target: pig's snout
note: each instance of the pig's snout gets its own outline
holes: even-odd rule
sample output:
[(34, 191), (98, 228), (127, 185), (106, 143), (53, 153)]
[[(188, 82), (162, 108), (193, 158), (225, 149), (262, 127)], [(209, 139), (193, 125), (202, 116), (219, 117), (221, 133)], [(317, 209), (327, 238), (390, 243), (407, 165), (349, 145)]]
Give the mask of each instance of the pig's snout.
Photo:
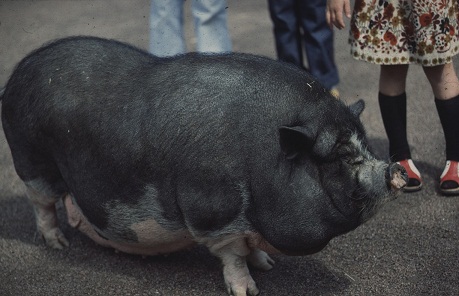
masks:
[(408, 175), (404, 167), (396, 163), (391, 163), (387, 168), (386, 175), (386, 179), (390, 185), (393, 190), (399, 190), (406, 186), (408, 181)]

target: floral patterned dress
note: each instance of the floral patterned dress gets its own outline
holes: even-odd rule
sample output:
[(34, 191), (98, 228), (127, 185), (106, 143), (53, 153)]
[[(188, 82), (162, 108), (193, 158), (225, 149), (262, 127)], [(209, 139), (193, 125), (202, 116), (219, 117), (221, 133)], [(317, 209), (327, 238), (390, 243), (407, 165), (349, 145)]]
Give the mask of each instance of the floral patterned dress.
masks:
[(351, 53), (354, 58), (377, 64), (387, 65), (416, 63), (425, 66), (434, 66), (451, 62), (453, 56), (459, 52), (459, 28), (458, 24), (459, 14), (459, 0), (356, 0), (351, 23), (350, 35)]

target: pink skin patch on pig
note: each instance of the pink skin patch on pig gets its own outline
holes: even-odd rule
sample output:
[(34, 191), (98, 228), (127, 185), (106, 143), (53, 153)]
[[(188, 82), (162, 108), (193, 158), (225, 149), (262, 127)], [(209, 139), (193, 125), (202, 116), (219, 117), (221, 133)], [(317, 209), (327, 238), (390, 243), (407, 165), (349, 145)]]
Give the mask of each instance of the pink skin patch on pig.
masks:
[(170, 231), (163, 228), (153, 219), (147, 220), (131, 225), (131, 229), (136, 233), (138, 239), (138, 243), (125, 243), (108, 240), (98, 235), (94, 228), (83, 214), (78, 206), (74, 204), (71, 197), (68, 194), (64, 199), (64, 203), (67, 213), (69, 224), (85, 234), (97, 243), (105, 247), (110, 247), (120, 251), (133, 254), (148, 255), (154, 255), (170, 253), (191, 246), (195, 243), (187, 230)]

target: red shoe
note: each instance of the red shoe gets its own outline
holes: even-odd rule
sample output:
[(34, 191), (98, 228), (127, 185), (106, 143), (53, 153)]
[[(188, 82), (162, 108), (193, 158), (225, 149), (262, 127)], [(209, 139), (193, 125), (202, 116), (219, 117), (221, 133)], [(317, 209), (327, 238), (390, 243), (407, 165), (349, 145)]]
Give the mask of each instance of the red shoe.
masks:
[(440, 190), (443, 194), (448, 195), (455, 195), (459, 194), (459, 168), (458, 161), (453, 161), (447, 160), (446, 165), (442, 174), (440, 178)]
[(402, 189), (405, 192), (414, 192), (420, 190), (422, 187), (422, 181), (420, 172), (418, 170), (411, 159), (408, 159), (397, 162), (397, 163), (404, 167), (407, 172), (408, 176), (408, 182), (406, 186)]

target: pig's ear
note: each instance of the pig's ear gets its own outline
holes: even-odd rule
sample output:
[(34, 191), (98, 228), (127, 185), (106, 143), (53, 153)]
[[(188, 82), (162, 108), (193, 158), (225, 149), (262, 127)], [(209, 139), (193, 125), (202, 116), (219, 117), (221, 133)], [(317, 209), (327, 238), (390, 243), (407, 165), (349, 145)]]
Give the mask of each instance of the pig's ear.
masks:
[(285, 154), (286, 158), (290, 160), (296, 158), (300, 153), (304, 152), (309, 151), (313, 145), (315, 136), (312, 132), (306, 128), (301, 126), (291, 127), (283, 126), (279, 128), (281, 150)]
[(365, 102), (361, 99), (349, 106), (350, 111), (357, 117), (361, 116), (360, 115), (363, 111), (365, 107)]
[(286, 158), (290, 160), (295, 158), (302, 153), (312, 153), (315, 157), (325, 158), (329, 157), (332, 151), (336, 141), (336, 136), (335, 134), (325, 130), (318, 134), (313, 133), (311, 129), (303, 126), (287, 127), (284, 126), (279, 129), (280, 135), (280, 145), (282, 150), (286, 156)]

